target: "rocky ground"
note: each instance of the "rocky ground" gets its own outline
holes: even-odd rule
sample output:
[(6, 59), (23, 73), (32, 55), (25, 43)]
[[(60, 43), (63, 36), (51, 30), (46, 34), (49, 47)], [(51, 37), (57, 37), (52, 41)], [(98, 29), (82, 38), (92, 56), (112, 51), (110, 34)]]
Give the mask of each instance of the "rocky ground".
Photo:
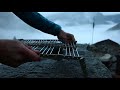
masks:
[[(14, 68), (1, 64), (0, 67), (0, 78), (85, 78), (84, 75), (83, 71), (79, 62), (80, 61), (74, 60), (61, 60), (59, 61), (55, 60), (42, 58), (44, 59), (40, 62), (30, 62), (23, 64), (16, 68)], [(110, 40), (106, 40), (97, 43), (93, 45), (84, 44), (78, 44), (79, 50), (79, 54), (85, 58), (86, 68), (86, 70), (88, 74), (87, 78), (113, 78), (112, 75), (116, 73), (116, 69), (118, 73), (119, 72), (119, 68), (117, 64), (119, 53), (120, 48), (119, 44), (116, 43)], [(118, 67), (117, 69), (115, 68)]]
[(91, 51), (92, 52), (93, 52), (94, 57), (98, 58), (110, 71), (112, 74), (114, 76), (119, 74), (120, 76), (120, 45), (117, 43), (113, 41), (108, 39), (109, 40), (106, 40), (96, 43), (93, 45), (89, 45), (87, 48), (87, 50)]

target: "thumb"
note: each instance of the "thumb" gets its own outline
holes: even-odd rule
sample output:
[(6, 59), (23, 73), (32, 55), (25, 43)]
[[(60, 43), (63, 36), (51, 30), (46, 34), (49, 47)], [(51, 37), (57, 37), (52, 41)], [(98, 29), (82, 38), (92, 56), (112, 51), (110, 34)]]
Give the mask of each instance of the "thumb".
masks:
[(30, 48), (24, 47), (24, 49), (23, 54), (30, 59), (34, 60), (35, 61), (39, 61), (40, 60), (40, 56), (32, 50), (28, 49)]

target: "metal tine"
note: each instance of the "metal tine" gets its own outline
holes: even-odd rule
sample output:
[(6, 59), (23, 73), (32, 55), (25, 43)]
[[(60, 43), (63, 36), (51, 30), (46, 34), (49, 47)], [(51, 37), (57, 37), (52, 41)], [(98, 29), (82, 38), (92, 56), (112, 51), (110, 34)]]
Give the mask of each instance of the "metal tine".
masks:
[(45, 47), (46, 46), (42, 47), (43, 48), (39, 51), (41, 52)]
[(43, 40), (41, 40), (41, 44), (43, 44)]
[(44, 40), (42, 40), (42, 44), (44, 44)]
[(51, 49), (52, 48), (51, 45), (52, 41), (51, 40), (47, 42), (50, 42), (48, 43), (50, 46), (47, 52), (45, 53), (48, 54), (48, 53)]
[(53, 47), (50, 53), (50, 55), (53, 51), (54, 47)]
[(29, 40), (28, 44), (31, 45), (32, 44), (32, 40)]
[(35, 49), (35, 46), (33, 46), (32, 49)]
[(36, 40), (38, 45), (39, 41), (39, 40)]
[(38, 42), (39, 41), (35, 40), (36, 44), (35, 42), (36, 46), (38, 43)]
[(30, 39), (29, 44), (32, 44), (32, 40), (31, 41)]
[(29, 43), (29, 40), (25, 41), (28, 43)]
[(66, 51), (65, 56), (67, 56), (67, 47), (66, 43), (64, 44), (66, 48)]
[(50, 46), (51, 40), (48, 41), (48, 46)]
[(36, 39), (35, 42), (36, 46), (38, 43), (38, 41)]
[(69, 47), (69, 43), (66, 43), (66, 46)]
[(54, 39), (51, 43), (52, 46), (54, 46), (54, 42), (55, 44)]
[(59, 40), (56, 40), (56, 43), (60, 43)]
[(77, 56), (80, 57), (78, 51), (78, 49), (76, 47)]
[(28, 44), (28, 40), (23, 42), (26, 44)]
[(52, 44), (54, 45), (55, 41), (54, 43), (55, 40), (53, 40)]
[(70, 45), (71, 48), (73, 46), (72, 43), (72, 42), (69, 43)]
[(43, 44), (46, 44), (46, 40), (43, 40)]
[[(53, 51), (54, 50), (54, 45), (52, 49), (50, 53), (51, 55)], [(54, 43), (54, 39), (51, 44), (55, 45), (54, 44), (55, 42)]]
[(46, 50), (48, 47), (48, 45), (42, 53), (43, 54)]
[(32, 39), (31, 44), (35, 44), (35, 40), (33, 40)]
[(69, 55), (71, 56), (70, 46), (69, 48), (68, 46), (69, 50)]
[(38, 45), (41, 45), (41, 40), (39, 40), (38, 43)]
[(76, 47), (73, 41), (73, 47), (75, 48)]
[(40, 40), (40, 44), (42, 44), (42, 40)]
[(75, 58), (75, 51), (72, 47), (73, 55)]
[(49, 40), (48, 43), (49, 47), (51, 44), (51, 40)]
[(39, 40), (39, 43), (41, 43), (41, 40)]
[(34, 49), (36, 50), (38, 47), (37, 45)]
[(45, 42), (46, 46), (48, 42), (46, 39)]
[(52, 44), (52, 40), (50, 40), (50, 47)]
[(29, 40), (29, 45), (31, 42), (31, 40)]
[(74, 46), (72, 41), (71, 44), (71, 51), (74, 58), (75, 55), (74, 50)]
[(32, 49), (37, 50), (35, 49), (39, 46), (33, 46)]
[(45, 44), (45, 40), (42, 40), (43, 44)]
[(48, 51), (45, 53), (48, 54), (49, 50), (50, 52), (51, 47), (49, 47)]
[(31, 45), (31, 41), (30, 40), (25, 44)]
[(30, 40), (26, 40), (25, 43), (28, 43), (29, 41)]
[(70, 48), (70, 44), (68, 42), (67, 46), (68, 44), (68, 55), (71, 56)]
[(44, 40), (42, 40), (42, 44), (44, 44)]
[(59, 54), (60, 54), (60, 50), (61, 48), (60, 46), (58, 53)]

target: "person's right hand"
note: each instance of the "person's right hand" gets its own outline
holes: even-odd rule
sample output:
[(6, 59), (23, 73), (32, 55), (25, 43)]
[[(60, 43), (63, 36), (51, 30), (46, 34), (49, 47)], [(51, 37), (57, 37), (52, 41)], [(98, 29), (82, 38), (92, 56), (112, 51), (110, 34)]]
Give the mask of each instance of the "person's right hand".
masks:
[(28, 46), (25, 45), (18, 41), (12, 40), (0, 40), (0, 63), (5, 64), (12, 67), (16, 67), (24, 63), (34, 61), (38, 61), (40, 60), (40, 56), (38, 54), (41, 52), (34, 50), (33, 50)]
[(62, 29), (57, 37), (58, 39), (64, 43), (76, 42), (74, 41), (76, 41), (73, 34), (68, 33), (63, 31)]

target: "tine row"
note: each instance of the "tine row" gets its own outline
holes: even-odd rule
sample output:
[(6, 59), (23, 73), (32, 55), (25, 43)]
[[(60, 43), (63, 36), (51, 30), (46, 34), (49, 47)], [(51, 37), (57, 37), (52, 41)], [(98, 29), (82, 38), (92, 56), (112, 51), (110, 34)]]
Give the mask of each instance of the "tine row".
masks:
[[(30, 46), (32, 46), (32, 49), (40, 51), (41, 54), (45, 54), (48, 55), (46, 54), (53, 55), (51, 54), (57, 55), (61, 55), (62, 53), (66, 58), (66, 56), (73, 57), (80, 57), (78, 50), (78, 48), (76, 48), (76, 43), (63, 43), (65, 44), (62, 43), (58, 40), (22, 40), (22, 42), (29, 45)], [(63, 49), (65, 49), (65, 53), (63, 54)], [(56, 46), (57, 43), (59, 46)], [(39, 46), (42, 45), (44, 46)], [(62, 47), (63, 46), (65, 47)]]

